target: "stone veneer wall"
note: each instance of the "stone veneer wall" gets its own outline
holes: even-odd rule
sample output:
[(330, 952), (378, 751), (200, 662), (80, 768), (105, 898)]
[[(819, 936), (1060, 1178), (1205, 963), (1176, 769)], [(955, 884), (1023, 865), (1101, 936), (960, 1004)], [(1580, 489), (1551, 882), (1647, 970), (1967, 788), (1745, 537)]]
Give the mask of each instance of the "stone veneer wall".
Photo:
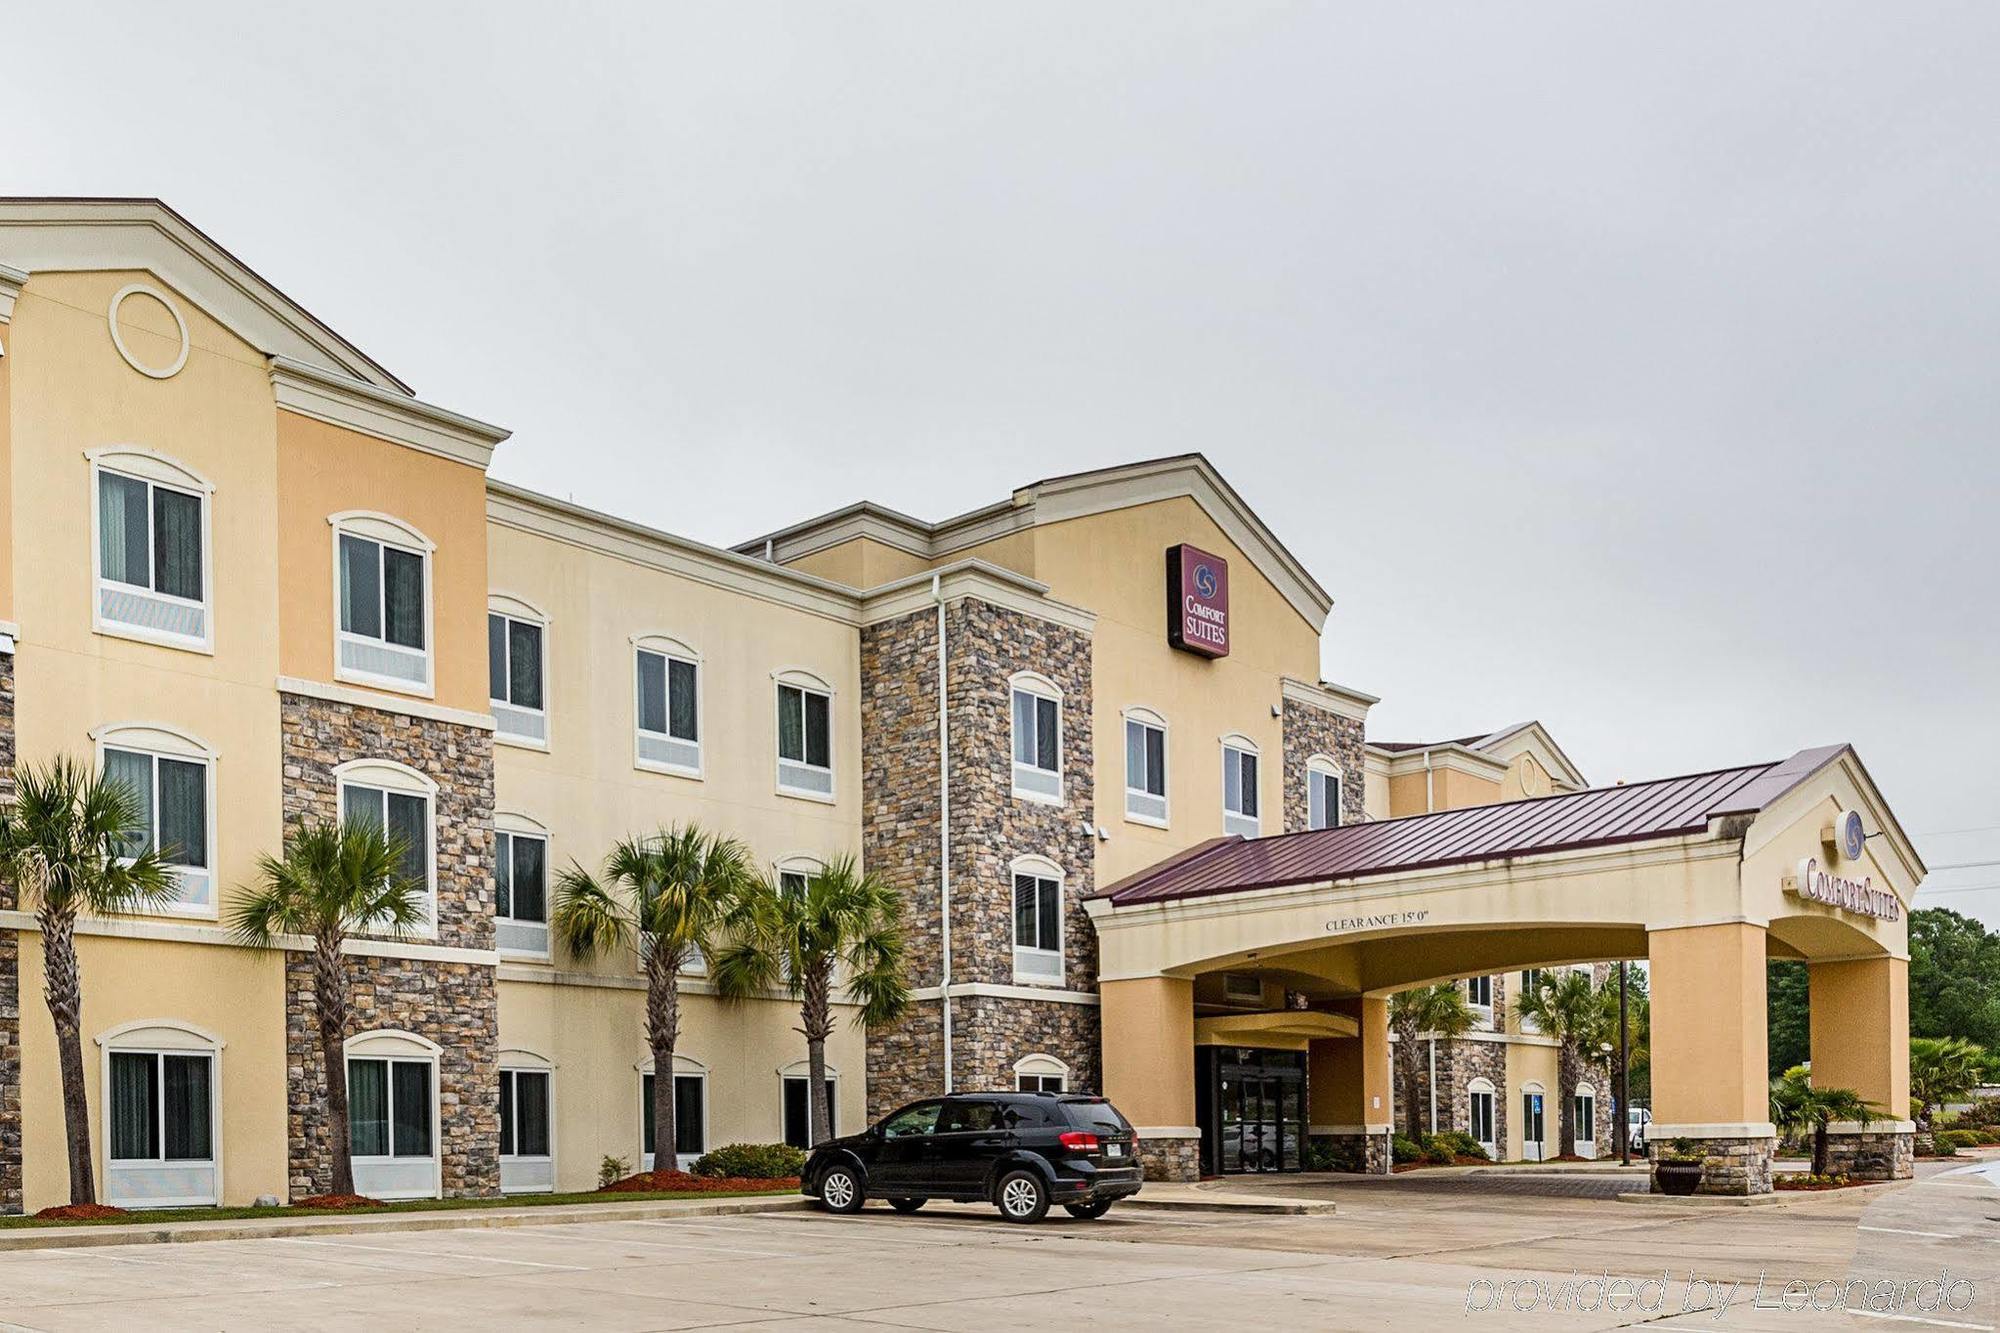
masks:
[[(1486, 1078), (1494, 1087), (1494, 1127), (1496, 1151), (1505, 1152), (1511, 1098), (1507, 1075), (1506, 1043), (1497, 1041), (1462, 1038), (1436, 1042), (1438, 1112), (1437, 1121), (1439, 1129), (1471, 1133), (1470, 1084), (1476, 1078)], [(1419, 1053), (1424, 1070), (1419, 1079), (1428, 1082), (1428, 1053)]]
[[(439, 784), (433, 814), (438, 945), (486, 952), (495, 948), (492, 864), (493, 756), (491, 734), (480, 729), (281, 692), (283, 812), (288, 824), (301, 817), (329, 821), (339, 816), (335, 766), (356, 759), (391, 759), (420, 771)], [(350, 1035), (383, 1028), (403, 1029), (440, 1044), (438, 1090), (442, 1184), (447, 1197), (498, 1193), (498, 1026), (496, 968), (490, 963), (348, 956)], [(328, 1188), (330, 1164), (324, 1119), (325, 1072), (320, 1061), (309, 957), (294, 954), (286, 962), (286, 1013), (291, 1191), (296, 1198)]]
[(1865, 1131), (1856, 1133), (1830, 1133), (1828, 1137), (1829, 1170), (1835, 1174), (1844, 1174), (1859, 1180), (1882, 1181), (1912, 1178), (1914, 1168), (1914, 1134), (1910, 1132), (1882, 1131)]
[(1320, 753), (1336, 761), (1341, 773), (1341, 821), (1344, 825), (1364, 821), (1364, 724), (1287, 697), (1282, 702), (1283, 764), (1283, 828), (1287, 833), (1308, 828), (1307, 761)]
[[(970, 598), (949, 605), (946, 614), (951, 750), (952, 935), (954, 984), (1012, 985), (1012, 861), (1024, 855), (1042, 856), (1064, 870), (1064, 990), (1095, 991), (1097, 941), (1080, 902), (1093, 883), (1092, 705), (1088, 635)], [(940, 985), (942, 943), (938, 920), (937, 651), (935, 610), (863, 628), (862, 643), (863, 861), (904, 893), (909, 925), (912, 986), (920, 990)], [(1014, 1062), (1031, 1053), (1049, 1054), (1069, 1065), (1073, 1089), (1096, 1088), (1100, 1041), (1096, 1007), (1064, 1002), (960, 996), (952, 1002), (955, 1087), (1012, 1087)], [(1012, 793), (1010, 676), (1034, 670), (1062, 689), (1063, 806), (1018, 799)], [(942, 1037), (938, 1000), (923, 1000), (902, 1023), (869, 1035), (870, 1115), (942, 1088)]]
[[(1772, 1193), (1772, 1166), (1776, 1151), (1776, 1138), (1761, 1138), (1711, 1138), (1693, 1140), (1704, 1151), (1703, 1178), (1696, 1192), (1700, 1194), (1740, 1196)], [(1656, 1164), (1660, 1155), (1668, 1149), (1670, 1143), (1652, 1142), (1648, 1144), (1649, 1158)], [(1660, 1192), (1656, 1177), (1651, 1185), (1655, 1192)]]
[[(0, 1214), (19, 1214), (23, 1209), (22, 1106), (21, 1075), (21, 1018), (17, 931), (0, 928)], [(15, 737), (14, 657), (8, 652), (0, 652), (0, 805), (11, 803), (14, 797)], [(16, 907), (13, 885), (0, 881), (0, 911)]]

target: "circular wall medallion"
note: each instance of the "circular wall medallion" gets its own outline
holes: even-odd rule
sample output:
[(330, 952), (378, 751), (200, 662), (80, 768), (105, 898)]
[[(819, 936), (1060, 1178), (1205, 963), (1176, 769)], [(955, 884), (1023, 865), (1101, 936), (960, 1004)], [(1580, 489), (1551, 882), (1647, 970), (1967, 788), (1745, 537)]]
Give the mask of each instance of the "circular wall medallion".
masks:
[(1837, 842), (1842, 858), (1850, 861), (1859, 859), (1865, 848), (1865, 831), (1862, 816), (1858, 811), (1850, 809), (1841, 812), (1836, 821)]
[[(111, 299), (108, 316), (111, 337), (120, 356), (136, 371), (151, 378), (164, 379), (174, 376), (185, 366), (190, 350), (189, 334), (185, 321), (175, 305), (163, 292), (147, 284), (135, 283), (119, 289)], [(145, 364), (134, 355), (122, 336), (119, 320), (121, 304), (131, 296), (146, 296), (158, 302), (174, 320), (179, 340), (178, 352), (169, 365), (158, 367)]]

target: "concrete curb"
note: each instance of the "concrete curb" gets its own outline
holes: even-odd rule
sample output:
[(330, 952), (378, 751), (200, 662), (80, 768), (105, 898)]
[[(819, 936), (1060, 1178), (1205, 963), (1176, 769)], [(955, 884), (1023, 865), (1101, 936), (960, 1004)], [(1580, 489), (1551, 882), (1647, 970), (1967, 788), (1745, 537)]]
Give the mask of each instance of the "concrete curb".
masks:
[(627, 1204), (544, 1205), (519, 1208), (475, 1208), (282, 1218), (147, 1224), (138, 1226), (76, 1225), (0, 1230), (0, 1252), (353, 1234), (495, 1228), (717, 1216), (800, 1210), (812, 1202), (797, 1194), (700, 1200), (666, 1200)]
[(1728, 1207), (1747, 1207), (1793, 1205), (1842, 1198), (1869, 1197), (1873, 1194), (1911, 1185), (1914, 1181), (1906, 1179), (1871, 1182), (1828, 1190), (1775, 1190), (1768, 1194), (1743, 1196), (1706, 1195), (1672, 1196), (1661, 1194), (1621, 1194), (1616, 1197), (1621, 1202), (1661, 1206)]
[(1121, 1209), (1137, 1208), (1166, 1211), (1200, 1211), (1237, 1213), (1251, 1215), (1325, 1216), (1337, 1212), (1334, 1201), (1226, 1193), (1194, 1185), (1187, 1193), (1157, 1193), (1157, 1188), (1120, 1200), (1116, 1206)]

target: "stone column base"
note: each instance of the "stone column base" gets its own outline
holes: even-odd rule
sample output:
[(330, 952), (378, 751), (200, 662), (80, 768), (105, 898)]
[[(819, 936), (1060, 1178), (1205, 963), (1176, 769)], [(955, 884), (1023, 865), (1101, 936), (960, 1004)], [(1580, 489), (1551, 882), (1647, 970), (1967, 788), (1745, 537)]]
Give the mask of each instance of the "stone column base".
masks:
[(1334, 1161), (1329, 1170), (1366, 1175), (1386, 1175), (1391, 1173), (1393, 1164), (1392, 1131), (1389, 1126), (1372, 1127), (1344, 1127), (1326, 1132), (1315, 1132), (1310, 1136), (1314, 1147), (1327, 1153)]
[[(1648, 1156), (1655, 1166), (1662, 1155), (1670, 1155), (1675, 1138), (1690, 1139), (1704, 1155), (1702, 1181), (1695, 1192), (1706, 1195), (1759, 1195), (1773, 1192), (1772, 1164), (1776, 1153), (1776, 1135), (1737, 1135), (1673, 1134), (1673, 1126), (1649, 1128)], [(1657, 1193), (1661, 1191), (1655, 1170), (1651, 1188)]]
[(1198, 1137), (1149, 1132), (1143, 1128), (1138, 1130), (1139, 1140), (1138, 1152), (1144, 1179), (1153, 1181), (1192, 1182), (1200, 1179), (1200, 1141)]
[(1828, 1138), (1828, 1166), (1831, 1173), (1845, 1175), (1854, 1180), (1880, 1181), (1908, 1179), (1913, 1175), (1915, 1145), (1914, 1126), (1904, 1122), (1879, 1122), (1870, 1128), (1831, 1126)]

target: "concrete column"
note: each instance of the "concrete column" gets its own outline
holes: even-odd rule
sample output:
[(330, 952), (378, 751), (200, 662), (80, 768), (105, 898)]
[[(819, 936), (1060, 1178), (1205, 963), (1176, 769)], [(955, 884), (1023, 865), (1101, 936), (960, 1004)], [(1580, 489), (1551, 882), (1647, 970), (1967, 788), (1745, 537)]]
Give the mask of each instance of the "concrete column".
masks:
[(1191, 980), (1162, 976), (1099, 983), (1102, 1028), (1104, 1093), (1133, 1123), (1141, 1139), (1141, 1160), (1149, 1179), (1192, 1180), (1199, 1178), (1200, 1160), (1195, 1100), (1193, 987)]
[(1767, 1063), (1766, 944), (1763, 926), (1733, 922), (1648, 932), (1651, 1009), (1651, 1056), (1654, 1123), (1649, 1130), (1649, 1153), (1657, 1161), (1676, 1138), (1692, 1140), (1705, 1157), (1701, 1194), (1760, 1194), (1770, 1192), (1776, 1134), (1769, 1118)]
[(1878, 1180), (1909, 1178), (1913, 1171), (1914, 1125), (1909, 1119), (1909, 1022), (1906, 960), (1886, 957), (1809, 963), (1811, 1081), (1819, 1088), (1848, 1087), (1883, 1112), (1866, 1126), (1856, 1123), (1829, 1126), (1830, 1169), (1855, 1177)]
[(1358, 1020), (1359, 1036), (1311, 1041), (1308, 1062), (1309, 1131), (1315, 1145), (1332, 1150), (1342, 1169), (1371, 1174), (1387, 1174), (1391, 1169), (1391, 1099), (1392, 1073), (1389, 1062), (1387, 1000), (1363, 997), (1337, 1003), (1333, 1008)]

